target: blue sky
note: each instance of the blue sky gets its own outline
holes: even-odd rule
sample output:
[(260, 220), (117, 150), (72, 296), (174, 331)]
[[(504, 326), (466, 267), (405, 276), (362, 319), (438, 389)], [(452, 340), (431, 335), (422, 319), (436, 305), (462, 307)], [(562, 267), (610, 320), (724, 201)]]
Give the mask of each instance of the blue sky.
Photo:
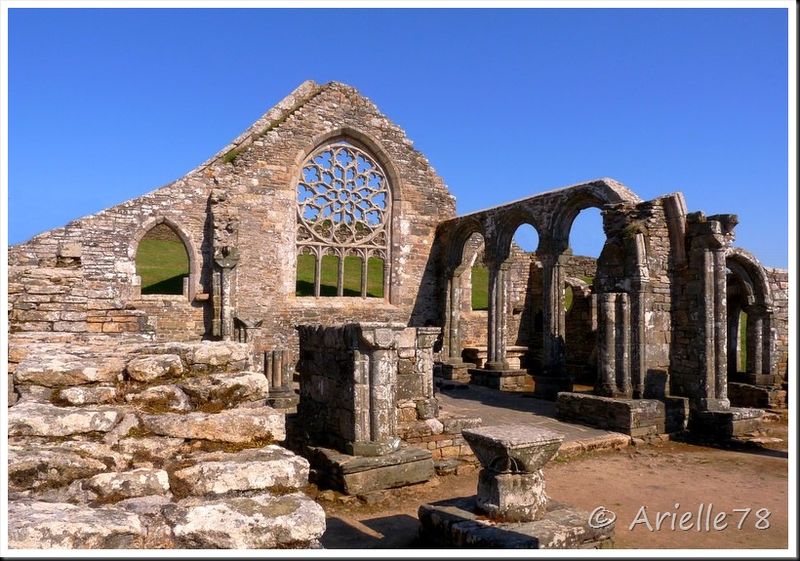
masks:
[[(305, 79), (341, 81), (355, 86), (404, 129), (445, 180), (464, 213), (588, 179), (610, 176), (626, 184), (644, 199), (683, 190), (690, 210), (740, 215), (736, 244), (755, 253), (765, 265), (786, 267), (788, 254), (787, 13), (777, 9), (572, 9), (388, 10), (10, 9), (9, 26), (9, 243), (18, 243), (36, 234), (144, 193), (180, 177), (220, 149)], [(571, 240), (575, 253), (597, 254), (603, 239), (598, 212), (578, 217)]]

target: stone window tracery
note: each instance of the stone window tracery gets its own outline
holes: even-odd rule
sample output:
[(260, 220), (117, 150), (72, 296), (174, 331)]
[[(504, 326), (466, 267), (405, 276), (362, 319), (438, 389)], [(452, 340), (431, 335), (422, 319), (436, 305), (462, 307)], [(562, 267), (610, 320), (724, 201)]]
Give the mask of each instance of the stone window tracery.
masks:
[[(298, 255), (297, 296), (384, 296), (389, 248), (389, 228), (391, 217), (391, 192), (387, 176), (376, 160), (364, 150), (348, 142), (341, 140), (321, 146), (309, 156), (303, 165), (297, 188), (297, 249)], [(309, 270), (313, 265), (313, 276)]]

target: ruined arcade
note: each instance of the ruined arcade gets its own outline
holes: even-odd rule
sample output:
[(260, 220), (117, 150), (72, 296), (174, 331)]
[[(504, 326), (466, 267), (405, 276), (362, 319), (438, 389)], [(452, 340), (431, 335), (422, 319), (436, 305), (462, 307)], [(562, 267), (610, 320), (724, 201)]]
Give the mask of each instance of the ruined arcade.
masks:
[[(549, 506), (540, 469), (561, 447), (563, 435), (495, 423), (442, 410), (436, 397), (439, 386), (480, 385), (497, 392), (532, 392), (533, 398), (554, 402), (559, 421), (600, 428), (640, 439), (672, 434), (723, 442), (760, 428), (764, 409), (785, 408), (788, 364), (788, 272), (762, 266), (754, 255), (735, 246), (736, 212), (706, 216), (677, 192), (643, 202), (631, 188), (607, 177), (559, 188), (482, 211), (456, 216), (454, 196), (402, 130), (350, 85), (306, 81), (208, 161), (171, 184), (9, 248), (9, 527), (15, 547), (317, 547), (325, 528), (325, 512), (305, 491), (309, 483), (354, 496), (433, 480), (446, 460), (483, 466), (475, 501), (455, 505), (471, 529), (483, 513), (531, 536), (524, 547), (599, 547), (612, 536), (585, 528), (585, 514), (563, 505)], [(136, 256), (153, 231), (172, 232), (184, 247), (189, 266), (176, 293), (147, 293)], [(601, 209), (605, 244), (597, 260), (570, 255), (569, 234), (576, 215), (587, 207)], [(440, 516), (453, 505), (420, 507), (421, 534), (439, 543), (476, 543), (448, 533)], [(470, 300), (478, 264), (488, 270), (487, 309), (475, 309)], [(522, 224), (533, 226), (540, 240), (535, 252), (524, 252), (512, 239)], [(541, 534), (545, 515), (580, 537), (567, 542)], [(541, 461), (499, 465), (518, 449), (538, 449)], [(495, 526), (487, 544), (500, 548), (507, 537)]]

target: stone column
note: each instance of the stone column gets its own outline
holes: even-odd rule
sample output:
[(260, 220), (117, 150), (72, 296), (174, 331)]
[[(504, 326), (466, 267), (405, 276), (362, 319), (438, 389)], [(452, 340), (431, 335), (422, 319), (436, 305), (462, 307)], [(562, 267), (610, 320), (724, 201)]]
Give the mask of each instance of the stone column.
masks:
[(213, 305), (214, 317), (212, 321), (212, 334), (226, 340), (232, 340), (234, 335), (234, 327), (233, 323), (234, 311), (233, 291), (234, 283), (234, 269), (239, 262), (238, 241), (239, 220), (237, 210), (231, 205), (226, 192), (221, 189), (214, 189), (209, 198), (213, 229), (213, 259), (217, 269), (212, 276), (213, 287), (212, 292), (216, 299)]
[(493, 370), (508, 370), (509, 366), (506, 359), (505, 348), (506, 325), (507, 321), (506, 298), (507, 287), (506, 282), (506, 266), (494, 264), (489, 268), (489, 295), (487, 361), (484, 369)]
[(564, 327), (563, 278), (559, 255), (541, 255), (542, 264), (543, 294), (543, 362), (544, 374), (551, 376), (563, 376), (565, 367), (564, 344)]
[(415, 371), (421, 380), (423, 400), (416, 403), (418, 418), (423, 419), (435, 418), (438, 413), (438, 403), (434, 395), (433, 366), (433, 347), (441, 332), (439, 327), (418, 327), (416, 331), (416, 358)]
[(631, 333), (629, 298), (627, 293), (618, 293), (616, 301), (617, 326), (616, 339), (616, 374), (617, 387), (620, 394), (626, 397), (631, 397), (630, 348), (630, 331)]
[(616, 330), (615, 319), (616, 293), (603, 293), (598, 296), (599, 315), (598, 320), (598, 339), (597, 350), (598, 382), (595, 389), (596, 394), (603, 396), (614, 396), (616, 392), (616, 367), (615, 334)]
[(764, 326), (763, 314), (758, 306), (750, 306), (745, 310), (747, 314), (747, 369), (750, 373), (758, 375), (763, 373), (763, 352), (764, 344), (763, 340)]
[(647, 292), (647, 281), (640, 279), (635, 285), (635, 291), (631, 296), (631, 305), (630, 316), (631, 320), (630, 369), (630, 376), (632, 387), (632, 398), (641, 399), (645, 397), (645, 384), (647, 357), (646, 332), (646, 320), (645, 316)]
[(730, 406), (727, 396), (727, 306), (726, 298), (727, 292), (727, 268), (724, 248), (718, 248), (713, 251), (714, 277), (714, 322), (715, 352), (715, 391), (716, 397), (724, 407)]
[(338, 262), (337, 285), (337, 296), (343, 296), (344, 282), (344, 269), (345, 255), (343, 252), (339, 257)]
[(361, 375), (367, 378), (367, 384), (358, 389), (353, 410), (358, 414), (365, 408), (369, 413), (364, 415), (364, 420), (368, 420), (368, 429), (356, 433), (356, 441), (348, 444), (348, 453), (355, 455), (375, 456), (385, 454), (395, 450), (400, 446), (400, 440), (396, 435), (396, 423), (397, 346), (400, 335), (405, 328), (403, 324), (366, 323), (355, 325), (359, 337), (357, 354), (367, 360), (360, 360), (361, 368), (368, 370)]
[(460, 314), (462, 289), (461, 288), (461, 274), (457, 273), (453, 273), (449, 280), (448, 303), (448, 360), (452, 362), (461, 362)]
[(283, 408), (292, 407), (297, 404), (298, 398), (293, 389), (289, 365), (289, 355), (288, 351), (281, 349), (264, 351), (264, 373), (269, 383), (269, 392), (267, 400), (268, 404), (277, 408)]
[(529, 522), (544, 518), (548, 500), (542, 468), (557, 452), (563, 440), (563, 435), (548, 430), (526, 425), (501, 425), (462, 430), (462, 435), (472, 449), (483, 468), (479, 474), (476, 502), (476, 506), (492, 520), (500, 522)]

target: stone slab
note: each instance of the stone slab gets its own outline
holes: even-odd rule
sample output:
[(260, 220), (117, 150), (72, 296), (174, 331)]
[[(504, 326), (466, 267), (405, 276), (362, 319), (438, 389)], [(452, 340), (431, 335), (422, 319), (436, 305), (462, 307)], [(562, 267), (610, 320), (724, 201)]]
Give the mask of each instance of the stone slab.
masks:
[(776, 387), (744, 383), (728, 382), (728, 397), (732, 405), (737, 407), (752, 408), (757, 408), (778, 409), (786, 407), (786, 403), (787, 391)]
[(699, 436), (710, 437), (717, 439), (729, 439), (760, 429), (763, 422), (763, 411), (758, 409), (732, 407), (728, 410), (716, 411), (692, 411), (689, 420), (689, 431)]
[(331, 449), (319, 447), (307, 447), (309, 460), (317, 475), (317, 483), (350, 495), (361, 494), (386, 489), (406, 486), (426, 481), (432, 478), (435, 474), (431, 451), (408, 446), (402, 446), (399, 450), (380, 456), (350, 456)]
[(630, 399), (614, 398), (571, 392), (562, 392), (557, 395), (556, 416), (559, 420), (578, 423), (596, 427), (637, 437), (664, 434), (666, 430), (666, 413), (664, 403), (658, 400), (646, 399)]
[(610, 545), (614, 530), (614, 524), (598, 529), (590, 527), (588, 523), (590, 516), (588, 512), (575, 509), (554, 501), (549, 501), (544, 519), (531, 522), (504, 523), (491, 521), (482, 516), (477, 509), (474, 497), (447, 500), (420, 506), (418, 514), (421, 525), (420, 536), (425, 545), (466, 548), (527, 549), (550, 549), (597, 548)]

